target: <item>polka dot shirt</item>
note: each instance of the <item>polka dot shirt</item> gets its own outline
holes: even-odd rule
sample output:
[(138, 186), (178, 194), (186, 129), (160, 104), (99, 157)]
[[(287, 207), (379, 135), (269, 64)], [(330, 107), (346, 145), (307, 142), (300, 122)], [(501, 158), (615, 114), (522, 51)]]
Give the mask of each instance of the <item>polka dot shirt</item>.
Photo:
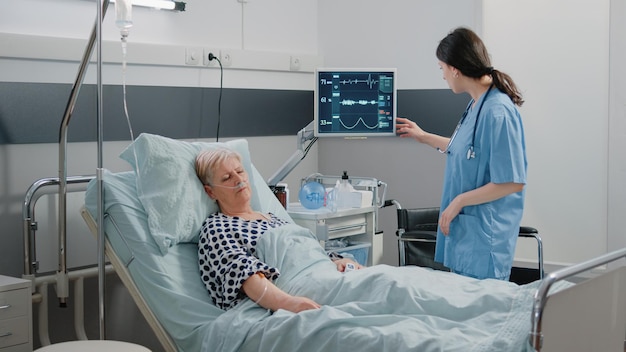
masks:
[(198, 246), (199, 266), (203, 283), (209, 292), (213, 301), (219, 308), (227, 310), (235, 306), (246, 297), (241, 288), (244, 281), (256, 273), (261, 272), (271, 281), (275, 280), (280, 274), (277, 268), (271, 267), (259, 260), (255, 255), (257, 242), (264, 232), (271, 228), (275, 228), (289, 223), (270, 213), (269, 219), (257, 220), (246, 220), (239, 217), (232, 217), (219, 212), (210, 215), (204, 222), (200, 233)]

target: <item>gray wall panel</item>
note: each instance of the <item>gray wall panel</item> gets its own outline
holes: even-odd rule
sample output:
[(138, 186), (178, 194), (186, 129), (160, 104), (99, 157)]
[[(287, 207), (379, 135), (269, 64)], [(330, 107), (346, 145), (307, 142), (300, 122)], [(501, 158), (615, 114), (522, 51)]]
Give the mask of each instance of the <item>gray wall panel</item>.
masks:
[[(241, 137), (294, 135), (313, 119), (313, 106), (312, 91), (245, 89), (226, 89), (222, 91), (221, 108), (219, 103), (220, 89), (214, 88), (127, 86), (126, 99), (134, 137), (143, 132), (157, 134), (179, 139), (208, 138), (217, 138), (218, 114), (220, 118), (220, 137)], [(0, 144), (56, 143), (59, 139), (59, 128), (71, 90), (70, 84), (22, 83), (0, 82)], [(468, 95), (456, 95), (447, 90), (398, 90), (398, 115), (412, 118), (428, 131), (444, 135), (450, 135), (469, 99)], [(83, 84), (69, 125), (68, 142), (96, 141), (96, 86)], [(103, 86), (104, 139), (108, 141), (129, 140), (130, 135), (123, 108), (123, 95), (122, 86)]]
[(398, 91), (397, 108), (398, 112), (397, 116), (406, 117), (416, 122), (420, 127), (426, 131), (445, 136), (450, 136), (454, 129), (471, 98), (466, 94), (456, 94), (448, 89), (433, 89), (431, 90), (402, 90)]
[(58, 141), (58, 130), (65, 106), (68, 99), (71, 85), (58, 85), (23, 83), (2, 83), (0, 85), (0, 144), (38, 143), (44, 135), (53, 141)]
[[(209, 138), (217, 136), (218, 113), (221, 120), (219, 137), (228, 137), (294, 135), (311, 121), (313, 114), (312, 91), (236, 89), (222, 89), (221, 115), (218, 108), (220, 92), (219, 88), (158, 87), (148, 86), (127, 86), (127, 105), (134, 135), (144, 132), (163, 135), (173, 138)], [(0, 144), (56, 143), (59, 139), (59, 129), (71, 89), (69, 84), (22, 83), (0, 82)], [(92, 85), (82, 85), (68, 129), (68, 142), (96, 141), (96, 87)], [(131, 139), (123, 108), (123, 92), (121, 86), (103, 86), (104, 140), (109, 141)]]
[[(264, 90), (256, 89), (230, 89), (223, 92), (221, 110), (220, 136), (236, 136), (240, 137), (259, 136), (295, 135), (301, 129), (307, 125), (313, 118), (313, 91)], [(204, 137), (215, 137), (217, 118), (217, 96), (213, 95), (205, 104), (208, 124), (203, 124), (202, 132)]]
[[(130, 119), (135, 137), (142, 132), (167, 136), (173, 138), (200, 138), (200, 125), (203, 115), (202, 99), (206, 95), (212, 95), (211, 91), (201, 88), (175, 87), (133, 86), (127, 88), (127, 103)], [(109, 110), (105, 115), (105, 121), (117, 121), (120, 125), (115, 128), (109, 124), (105, 124), (105, 139), (112, 140), (128, 139), (129, 137), (126, 119), (123, 110), (123, 94), (121, 85), (113, 87), (108, 87), (111, 95), (104, 99), (110, 103)]]

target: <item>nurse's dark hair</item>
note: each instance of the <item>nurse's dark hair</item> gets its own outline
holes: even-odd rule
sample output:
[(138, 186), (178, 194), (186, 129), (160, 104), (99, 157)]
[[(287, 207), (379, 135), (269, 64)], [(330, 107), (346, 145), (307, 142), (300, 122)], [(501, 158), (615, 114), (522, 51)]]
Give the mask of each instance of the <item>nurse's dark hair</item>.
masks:
[(490, 74), (496, 87), (507, 94), (515, 105), (521, 106), (524, 102), (521, 93), (510, 76), (492, 67), (488, 52), (483, 42), (478, 35), (468, 28), (460, 27), (455, 29), (444, 38), (440, 42), (436, 50), (436, 55), (439, 60), (457, 69), (465, 76), (478, 79), (485, 75)]

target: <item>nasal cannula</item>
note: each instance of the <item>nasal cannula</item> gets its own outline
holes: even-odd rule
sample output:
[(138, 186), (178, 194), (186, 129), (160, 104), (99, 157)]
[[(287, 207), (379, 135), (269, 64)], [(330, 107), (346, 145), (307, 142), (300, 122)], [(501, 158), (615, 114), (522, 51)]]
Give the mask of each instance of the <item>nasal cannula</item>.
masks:
[(210, 185), (213, 187), (218, 187), (230, 189), (239, 189), (244, 188), (248, 185), (247, 181), (242, 181), (240, 182), (234, 186), (216, 185)]

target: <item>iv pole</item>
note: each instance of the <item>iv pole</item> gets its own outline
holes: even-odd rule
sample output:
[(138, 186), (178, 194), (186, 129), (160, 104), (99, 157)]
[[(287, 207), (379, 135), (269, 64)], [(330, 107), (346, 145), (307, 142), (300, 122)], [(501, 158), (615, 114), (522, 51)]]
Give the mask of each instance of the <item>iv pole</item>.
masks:
[(105, 296), (105, 262), (104, 247), (105, 243), (104, 232), (103, 177), (103, 118), (102, 95), (102, 24), (104, 16), (104, 10), (110, 0), (98, 0), (98, 6), (96, 26), (97, 49), (97, 95), (96, 99), (97, 113), (97, 148), (98, 152), (96, 173), (97, 175), (97, 183), (98, 243), (97, 249), (98, 255), (98, 265), (99, 309), (99, 333), (101, 341), (106, 339), (104, 298)]
[[(97, 42), (97, 93), (96, 97), (97, 119), (97, 166), (96, 173), (98, 225), (97, 235), (98, 239), (97, 251), (98, 255), (99, 320), (100, 339), (105, 340), (105, 305), (104, 301), (105, 293), (105, 244), (103, 222), (104, 224), (103, 183), (103, 132), (102, 79), (102, 25), (110, 0), (97, 0), (97, 18), (82, 59), (77, 76), (73, 85), (60, 128), (59, 147), (59, 212), (58, 216), (59, 230), (59, 268), (57, 272), (57, 292), (61, 306), (65, 306), (68, 295), (69, 281), (67, 273), (66, 253), (67, 169), (66, 161), (67, 153), (67, 128), (74, 109), (79, 91), (83, 83), (86, 70), (93, 53), (93, 49)], [(173, 10), (180, 11), (185, 11), (185, 2), (175, 1)]]
[[(97, 132), (98, 142), (97, 146), (98, 154), (97, 160), (98, 214), (97, 224), (103, 224), (102, 183), (102, 102), (102, 54), (101, 50), (102, 36), (102, 21), (109, 4), (109, 0), (97, 0), (97, 18), (81, 62), (76, 79), (72, 88), (60, 128), (59, 147), (59, 243), (59, 268), (57, 272), (57, 289), (61, 307), (66, 305), (67, 293), (69, 286), (68, 282), (66, 256), (66, 235), (67, 169), (66, 159), (67, 155), (67, 130), (86, 71), (96, 43), (98, 43), (97, 58), (97, 95), (96, 99), (97, 111)], [(104, 328), (104, 264), (104, 235), (103, 227), (98, 225), (98, 267), (99, 289), (100, 335), (100, 339), (105, 339)]]

